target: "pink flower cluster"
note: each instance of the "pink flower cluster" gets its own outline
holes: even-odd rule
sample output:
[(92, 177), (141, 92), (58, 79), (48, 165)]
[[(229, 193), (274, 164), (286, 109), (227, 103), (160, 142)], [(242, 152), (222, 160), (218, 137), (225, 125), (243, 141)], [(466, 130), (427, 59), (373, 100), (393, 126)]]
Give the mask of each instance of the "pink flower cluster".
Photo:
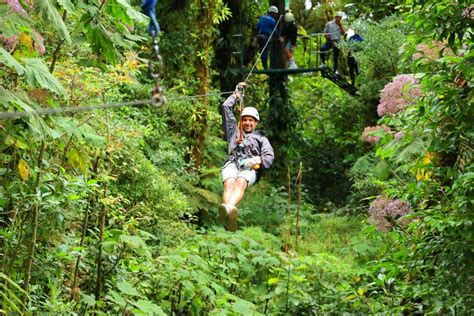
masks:
[(463, 11), (462, 16), (463, 18), (467, 19), (474, 20), (474, 4), (471, 4), (470, 6)]
[(403, 219), (404, 216), (412, 212), (410, 205), (406, 202), (400, 199), (395, 200), (387, 198), (380, 196), (378, 196), (371, 204), (369, 208), (369, 221), (373, 224), (377, 226), (380, 231), (388, 231), (394, 227), (396, 223), (397, 224), (404, 227), (409, 223), (409, 219)]
[(433, 41), (429, 44), (422, 43), (416, 46), (417, 53), (413, 54), (412, 59), (415, 60), (423, 58), (430, 62), (434, 61), (443, 55), (453, 56), (452, 50), (446, 46), (448, 42), (444, 41)]
[(397, 140), (398, 140), (404, 137), (404, 135), (405, 135), (403, 131), (399, 131), (394, 134), (394, 139)]
[(0, 34), (0, 45), (2, 45), (4, 49), (11, 53), (19, 43), (19, 41), (18, 36), (13, 35), (8, 37), (6, 37), (2, 34)]
[(27, 13), (22, 6), (18, 0), (6, 0), (6, 2), (14, 12), (19, 13), (17, 14), (27, 15)]
[(369, 126), (365, 128), (361, 136), (362, 141), (371, 144), (375, 144), (379, 142), (380, 138), (380, 136), (373, 135), (373, 133), (378, 131), (387, 133), (391, 131), (389, 127), (385, 125), (381, 125), (383, 126)]
[(380, 102), (377, 108), (378, 115), (382, 117), (387, 114), (394, 114), (412, 103), (417, 98), (421, 96), (421, 91), (418, 85), (418, 80), (411, 75), (403, 74), (395, 77), (392, 81), (385, 86), (381, 92)]

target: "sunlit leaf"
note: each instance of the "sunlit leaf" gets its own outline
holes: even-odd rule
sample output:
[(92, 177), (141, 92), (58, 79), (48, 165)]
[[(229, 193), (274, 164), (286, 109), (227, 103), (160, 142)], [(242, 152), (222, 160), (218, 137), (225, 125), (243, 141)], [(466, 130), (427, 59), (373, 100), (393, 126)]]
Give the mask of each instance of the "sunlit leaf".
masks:
[(30, 171), (28, 166), (26, 162), (22, 159), (21, 158), (18, 164), (18, 171), (22, 180), (27, 180), (30, 174)]
[(126, 281), (121, 281), (117, 283), (117, 287), (122, 293), (133, 296), (141, 296), (141, 294), (136, 290), (132, 284)]
[(162, 316), (166, 315), (160, 306), (157, 305), (147, 300), (139, 300), (136, 302), (132, 302), (132, 304), (138, 308), (139, 308), (140, 314), (151, 315), (155, 315)]
[(19, 75), (23, 75), (25, 72), (25, 68), (12, 57), (6, 50), (1, 47), (0, 48), (0, 62), (3, 63), (9, 67), (15, 69), (15, 70)]

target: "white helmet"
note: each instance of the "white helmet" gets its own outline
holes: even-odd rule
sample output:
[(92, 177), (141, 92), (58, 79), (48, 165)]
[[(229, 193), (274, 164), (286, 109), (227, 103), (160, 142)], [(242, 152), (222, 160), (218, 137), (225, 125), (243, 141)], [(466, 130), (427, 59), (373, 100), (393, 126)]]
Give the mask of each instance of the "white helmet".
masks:
[(257, 109), (253, 107), (245, 107), (242, 111), (242, 117), (246, 116), (250, 116), (257, 120), (257, 121), (261, 121), (260, 120), (259, 114)]
[(335, 16), (338, 17), (344, 18), (346, 15), (344, 12), (340, 11), (336, 12)]
[(268, 9), (268, 13), (278, 13), (278, 8), (275, 6), (270, 6)]
[(295, 19), (293, 14), (289, 12), (285, 14), (284, 18), (285, 22), (293, 22)]

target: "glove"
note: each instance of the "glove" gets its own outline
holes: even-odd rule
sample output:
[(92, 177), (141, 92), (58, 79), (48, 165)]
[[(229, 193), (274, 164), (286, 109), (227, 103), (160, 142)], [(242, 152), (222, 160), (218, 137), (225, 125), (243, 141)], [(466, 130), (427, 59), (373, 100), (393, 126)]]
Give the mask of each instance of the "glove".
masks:
[(243, 163), (243, 167), (246, 169), (253, 169), (254, 166), (260, 164), (261, 162), (261, 158), (257, 156), (256, 157), (250, 158), (245, 159)]

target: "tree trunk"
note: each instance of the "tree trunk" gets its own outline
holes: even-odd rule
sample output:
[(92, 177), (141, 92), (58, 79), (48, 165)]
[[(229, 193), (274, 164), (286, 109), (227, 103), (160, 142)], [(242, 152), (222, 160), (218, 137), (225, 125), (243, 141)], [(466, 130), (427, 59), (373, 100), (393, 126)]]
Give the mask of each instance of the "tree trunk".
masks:
[[(214, 1), (210, 0), (208, 1), (199, 1), (199, 5), (201, 9), (197, 17), (198, 30), (202, 31), (201, 44), (198, 48), (199, 51), (204, 53), (202, 57), (198, 58), (196, 68), (199, 85), (198, 90), (198, 94), (204, 94), (208, 93), (209, 85), (209, 66), (211, 57), (210, 54), (212, 39), (212, 28), (213, 26), (212, 11), (215, 5)], [(202, 105), (196, 109), (197, 114), (196, 127), (192, 132), (192, 137), (195, 141), (195, 143), (192, 147), (192, 157), (195, 162), (195, 168), (199, 169), (202, 164), (202, 157), (205, 150), (204, 144), (207, 136), (207, 119), (209, 108), (209, 101), (207, 97), (201, 98)]]

